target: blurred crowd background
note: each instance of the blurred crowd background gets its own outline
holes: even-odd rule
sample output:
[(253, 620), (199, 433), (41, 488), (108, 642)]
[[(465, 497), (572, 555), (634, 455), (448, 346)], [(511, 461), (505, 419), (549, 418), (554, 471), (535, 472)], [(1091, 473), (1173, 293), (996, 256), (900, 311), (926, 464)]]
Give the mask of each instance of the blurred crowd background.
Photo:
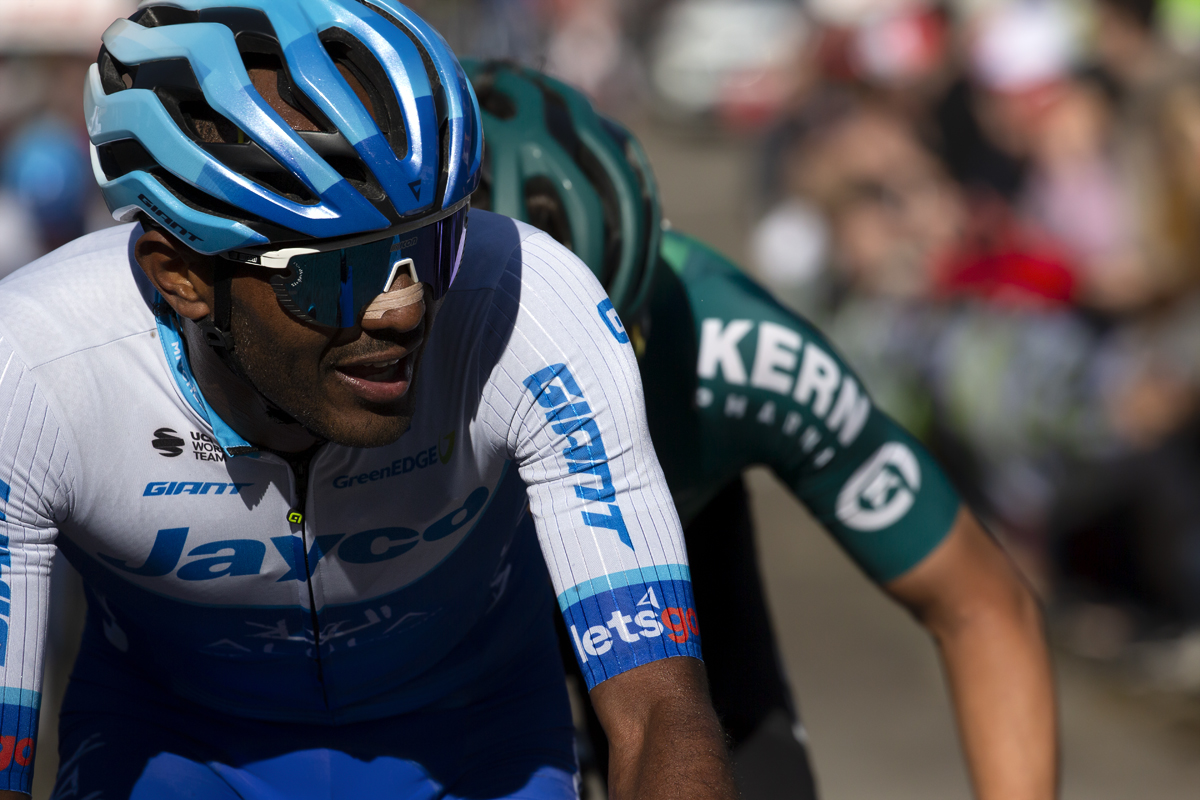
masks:
[(1046, 600), (1058, 643), (1092, 659), (1128, 661), (1162, 685), (1200, 690), (1200, 2), (1196, 0), (579, 0), (496, 0), (487, 3), (427, 4), (465, 51), (528, 62), (583, 88), (610, 113), (754, 143), (759, 166), (742, 187), (753, 234), (736, 255), (783, 300), (821, 325), (865, 378), (878, 402), (928, 443)]
[[(1164, 684), (1200, 691), (1200, 0), (410, 0), (462, 53), (510, 59), (543, 69), (586, 90), (608, 113), (681, 136), (710, 136), (756, 148), (758, 165), (735, 191), (753, 234), (733, 253), (781, 299), (818, 322), (859, 370), (878, 402), (926, 441), (1047, 601), (1057, 642), (1091, 659), (1140, 662)], [(0, 276), (110, 220), (92, 178), (80, 89), (104, 26), (137, 7), (131, 0), (0, 0)], [(68, 648), (76, 627), (64, 623), (51, 632)]]

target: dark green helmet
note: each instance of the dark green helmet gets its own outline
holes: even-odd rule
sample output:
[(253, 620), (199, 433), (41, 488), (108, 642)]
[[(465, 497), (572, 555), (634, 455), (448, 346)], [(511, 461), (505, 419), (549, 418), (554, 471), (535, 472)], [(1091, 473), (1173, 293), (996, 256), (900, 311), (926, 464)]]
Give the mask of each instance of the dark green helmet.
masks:
[(478, 96), (482, 112), (485, 146), (482, 182), (472, 204), (531, 223), (571, 249), (588, 265), (607, 290), (619, 314), (629, 319), (638, 313), (649, 291), (661, 237), (661, 213), (656, 184), (647, 158), (640, 144), (625, 127), (597, 113), (582, 93), (539, 72), (507, 62), (462, 60)]

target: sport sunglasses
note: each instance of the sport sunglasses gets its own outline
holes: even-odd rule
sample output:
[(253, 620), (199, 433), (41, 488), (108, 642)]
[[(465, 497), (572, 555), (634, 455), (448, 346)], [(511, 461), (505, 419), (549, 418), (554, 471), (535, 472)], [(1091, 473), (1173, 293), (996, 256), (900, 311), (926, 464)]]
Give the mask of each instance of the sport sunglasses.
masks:
[(398, 228), (383, 238), (357, 243), (344, 242), (325, 248), (290, 248), (260, 253), (228, 252), (221, 256), (234, 262), (258, 266), (277, 271), (269, 280), (282, 307), (298, 318), (324, 327), (347, 328), (358, 325), (368, 307), (379, 297), (390, 290), (399, 274), (408, 274), (417, 282), (430, 285), (435, 299), (440, 299), (452, 283), (460, 266), (465, 243), (469, 202), (465, 200), (432, 221), (421, 220), (419, 225)]

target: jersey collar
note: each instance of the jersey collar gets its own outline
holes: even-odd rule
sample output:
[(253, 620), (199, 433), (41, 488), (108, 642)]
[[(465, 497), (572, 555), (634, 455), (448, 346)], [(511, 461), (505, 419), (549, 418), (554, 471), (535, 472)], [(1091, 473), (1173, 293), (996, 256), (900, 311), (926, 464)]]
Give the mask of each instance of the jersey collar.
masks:
[(156, 293), (153, 304), (155, 318), (161, 344), (172, 374), (181, 393), (195, 413), (209, 425), (216, 441), (228, 457), (257, 454), (258, 449), (240, 436), (214, 411), (202, 394), (191, 370), (184, 345), (178, 318), (173, 311), (163, 311), (166, 304), (160, 294)]

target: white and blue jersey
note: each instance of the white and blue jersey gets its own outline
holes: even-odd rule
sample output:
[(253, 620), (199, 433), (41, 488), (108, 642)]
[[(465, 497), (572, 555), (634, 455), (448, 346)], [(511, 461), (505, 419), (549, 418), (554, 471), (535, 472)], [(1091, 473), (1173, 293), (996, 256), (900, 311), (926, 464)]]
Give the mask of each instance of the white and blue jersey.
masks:
[(412, 427), (393, 445), (366, 450), (326, 444), (299, 478), (284, 459), (249, 447), (213, 413), (196, 387), (170, 316), (156, 316), (153, 291), (130, 255), (141, 229), (127, 225), (80, 239), (0, 282), (0, 761), (0, 788), (27, 790), (35, 744), (50, 560), (58, 547), (83, 576), (90, 600), (83, 658), (99, 658), (133, 680), (151, 681), (216, 712), (264, 720), (334, 724), (376, 719), (420, 709), (466, 706), (550, 633), (535, 625), (549, 599), (530, 527), (535, 533), (589, 686), (633, 667), (671, 655), (699, 656), (699, 636), (679, 522), (649, 439), (635, 353), (612, 333), (603, 316), (604, 292), (584, 265), (542, 232), (496, 215), (473, 211), (463, 265), (442, 306), (422, 361)]

